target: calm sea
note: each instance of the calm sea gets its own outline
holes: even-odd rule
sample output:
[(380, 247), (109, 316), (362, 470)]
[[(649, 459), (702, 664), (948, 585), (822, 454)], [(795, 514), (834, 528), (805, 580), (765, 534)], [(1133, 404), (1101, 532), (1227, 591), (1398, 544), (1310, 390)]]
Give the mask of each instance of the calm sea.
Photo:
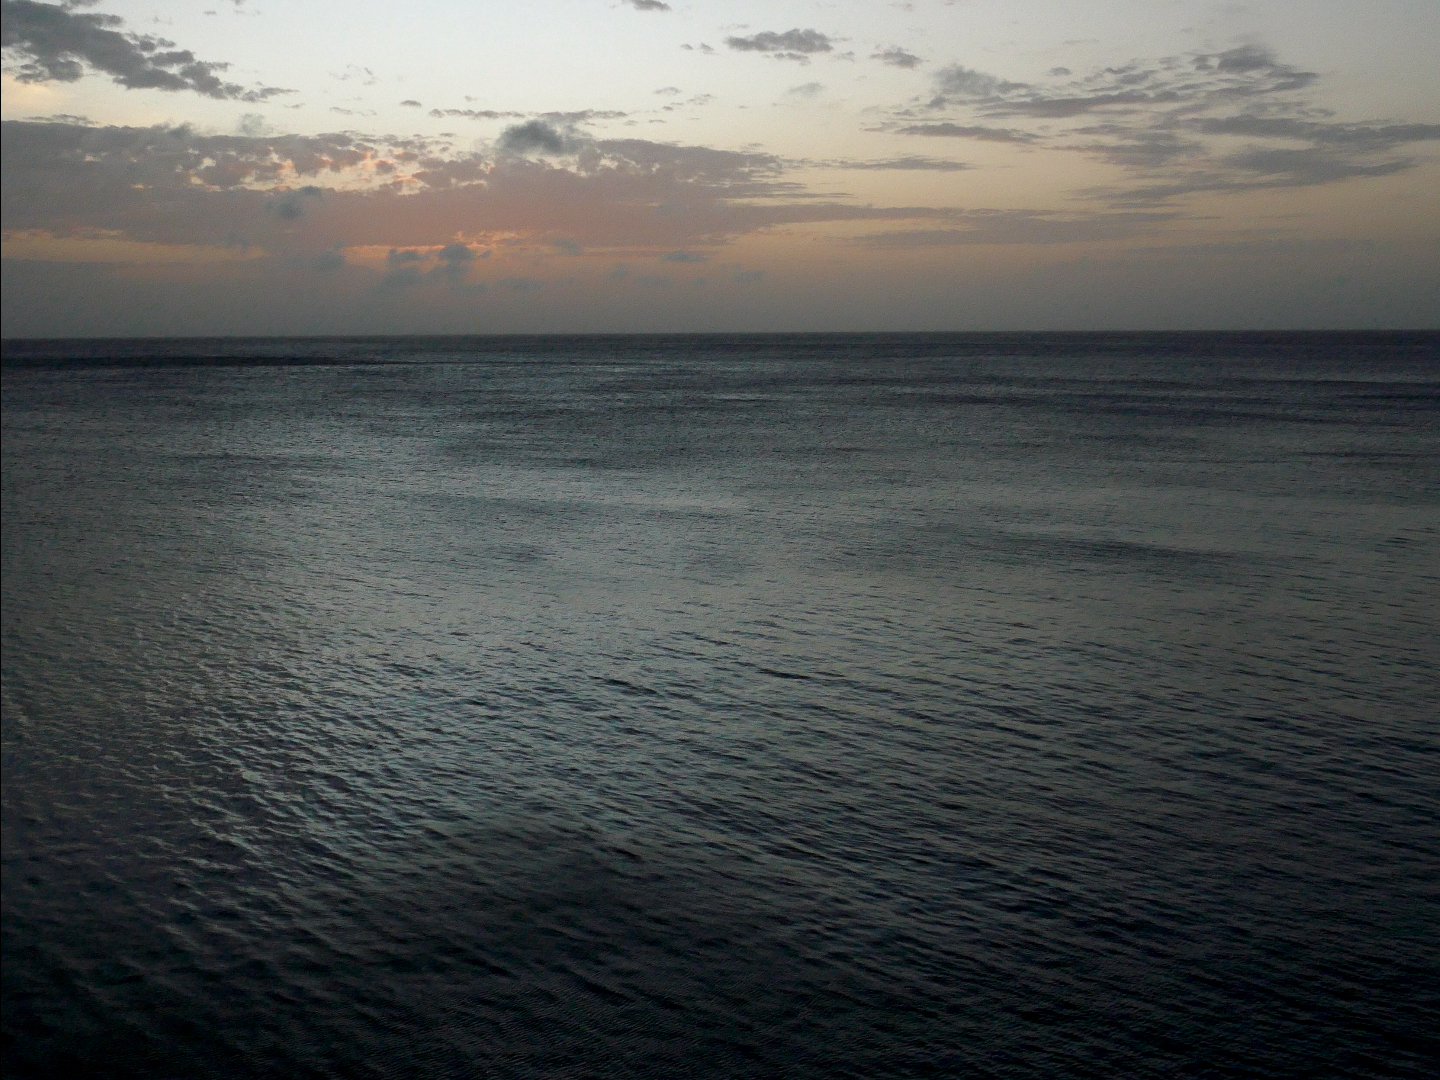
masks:
[(7, 1077), (1433, 1077), (1440, 1042), (1440, 334), (960, 335), (6, 342), (3, 378), (3, 1061)]

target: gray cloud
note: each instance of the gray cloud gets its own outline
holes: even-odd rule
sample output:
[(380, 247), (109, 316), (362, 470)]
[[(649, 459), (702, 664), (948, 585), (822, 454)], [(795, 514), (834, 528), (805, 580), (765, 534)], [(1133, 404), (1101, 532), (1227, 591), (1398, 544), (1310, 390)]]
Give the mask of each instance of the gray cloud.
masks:
[(294, 221), (303, 217), (305, 213), (304, 198), (323, 198), (323, 190), (316, 185), (305, 185), (297, 190), (283, 192), (277, 196), (269, 208), (283, 220)]
[(671, 10), (670, 5), (659, 0), (625, 0), (628, 5), (639, 11), (667, 11)]
[(1203, 134), (1293, 139), (1370, 151), (1388, 150), (1404, 144), (1440, 139), (1440, 124), (1364, 124), (1321, 122), (1285, 117), (1246, 115), (1225, 116), (1193, 120), (1189, 126)]
[(1098, 134), (1111, 136), (1112, 141), (1077, 144), (1069, 148), (1087, 151), (1110, 163), (1134, 170), (1153, 170), (1184, 158), (1201, 156), (1206, 148), (1202, 142), (1165, 130), (1128, 131), (1120, 125), (1107, 125), (1101, 128), (1081, 129), (1079, 134)]
[(428, 112), (432, 118), (461, 118), (477, 120), (510, 119), (522, 118), (530, 114), (518, 112), (506, 111), (459, 109), (452, 108), (446, 109), (433, 108)]
[(891, 47), (871, 54), (871, 59), (877, 59), (887, 65), (907, 69), (915, 68), (924, 62), (921, 58), (899, 47)]
[(708, 256), (681, 250), (676, 250), (660, 256), (660, 260), (673, 263), (703, 263), (708, 261)]
[(313, 264), (315, 270), (321, 273), (331, 273), (344, 267), (347, 263), (343, 250), (344, 244), (338, 244), (332, 248), (322, 252), (314, 257)]
[[(802, 185), (785, 177), (786, 163), (773, 155), (627, 139), (598, 140), (546, 128), (579, 147), (565, 157), (458, 152), (443, 139), (369, 137), (354, 133), (249, 136), (201, 134), (188, 127), (120, 128), (53, 122), (9, 121), (0, 126), (0, 209), (7, 232), (41, 231), (61, 238), (103, 235), (140, 243), (259, 247), (270, 257), (298, 259), (310, 268), (325, 251), (378, 247), (398, 253), (384, 272), (458, 266), (469, 261), (459, 253), (425, 262), (404, 254), (441, 251), (457, 237), (497, 233), (521, 237), (516, 243), (546, 251), (565, 241), (594, 254), (703, 250), (764, 229), (805, 222), (946, 219), (951, 211), (932, 207), (875, 207), (816, 197)], [(405, 287), (416, 275), (397, 272), (389, 284)], [(351, 255), (349, 273), (372, 274)], [(354, 180), (371, 177), (370, 187), (356, 188)]]
[(980, 141), (1003, 142), (1034, 142), (1037, 136), (1006, 128), (998, 128), (980, 125), (963, 125), (948, 122), (913, 124), (894, 129), (900, 134), (940, 137), (968, 138)]
[[(1440, 137), (1440, 125), (1390, 122), (1336, 123), (1309, 98), (1318, 75), (1283, 62), (1265, 47), (1249, 44), (1226, 50), (1139, 61), (1075, 76), (1069, 68), (1053, 67), (1046, 82), (1021, 83), (952, 63), (934, 73), (932, 95), (896, 110), (880, 130), (916, 136), (944, 136), (1019, 143), (1087, 154), (1146, 179), (1145, 183), (1091, 190), (1087, 195), (1122, 207), (1154, 205), (1197, 192), (1304, 186), (1393, 173), (1413, 167), (1419, 159), (1399, 152), (1402, 147)], [(1225, 146), (1227, 138), (1251, 140), (1248, 147)], [(1009, 122), (1000, 127), (982, 122), (999, 118)]]
[(573, 137), (538, 119), (506, 128), (497, 142), (497, 147), (505, 152), (521, 154), (530, 153), (557, 155), (569, 153), (578, 148)]
[(115, 15), (75, 12), (69, 5), (40, 3), (35, 0), (4, 0), (0, 45), (20, 62), (12, 70), (19, 82), (78, 81), (87, 67), (110, 75), (115, 83), (130, 89), (156, 89), (168, 91), (191, 91), (213, 98), (256, 102), (294, 91), (273, 87), (247, 87), (223, 81), (218, 75), (230, 66), (226, 63), (198, 61), (192, 52), (175, 48), (175, 43), (159, 37), (122, 32), (123, 20)]
[(916, 156), (905, 156), (897, 158), (867, 161), (851, 160), (838, 160), (819, 163), (831, 168), (868, 171), (875, 170), (955, 172), (970, 170), (976, 167), (962, 162)]
[(785, 96), (798, 99), (812, 99), (824, 91), (824, 85), (818, 82), (810, 82), (789, 88), (785, 92)]
[(937, 71), (933, 77), (937, 95), (942, 98), (987, 99), (1012, 92), (1028, 89), (1027, 84), (1007, 82), (991, 75), (967, 68), (959, 64), (952, 64)]
[(733, 50), (758, 52), (770, 55), (774, 58), (807, 62), (811, 54), (833, 52), (832, 38), (814, 29), (792, 29), (781, 33), (766, 31), (746, 37), (733, 36), (725, 38), (725, 44)]
[[(386, 271), (379, 283), (382, 288), (410, 288), (429, 282), (436, 282), (471, 291), (483, 290), (483, 285), (467, 285), (465, 281), (471, 264), (477, 259), (475, 250), (462, 242), (456, 241), (443, 246), (437, 251), (430, 252), (411, 249), (391, 249), (386, 258)], [(328, 252), (318, 258), (324, 259)]]
[(875, 233), (855, 238), (854, 242), (871, 248), (902, 248), (994, 244), (1053, 244), (1110, 241), (1147, 234), (1180, 216), (1177, 212), (1116, 212), (1067, 215), (1029, 210), (972, 210), (959, 215), (962, 227)]
[[(1283, 94), (1307, 88), (1318, 76), (1277, 61), (1270, 51), (1254, 46), (1245, 46), (1215, 54), (1199, 54), (1106, 68), (1081, 77), (1046, 86), (1010, 81), (956, 64), (938, 70), (933, 77), (935, 92), (926, 107), (932, 110), (969, 104), (985, 115), (1061, 119), (1096, 111), (1131, 110), (1148, 106), (1203, 103)], [(1070, 68), (1052, 68), (1051, 77), (1070, 77)]]

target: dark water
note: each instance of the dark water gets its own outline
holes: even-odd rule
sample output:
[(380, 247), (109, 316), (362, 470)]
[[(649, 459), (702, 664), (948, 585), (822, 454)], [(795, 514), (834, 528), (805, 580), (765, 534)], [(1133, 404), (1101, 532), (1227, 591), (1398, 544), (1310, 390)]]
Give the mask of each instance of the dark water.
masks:
[(1413, 334), (7, 343), (3, 416), (3, 1062), (8, 1076), (1423, 1077), (1440, 1057), (1440, 335)]

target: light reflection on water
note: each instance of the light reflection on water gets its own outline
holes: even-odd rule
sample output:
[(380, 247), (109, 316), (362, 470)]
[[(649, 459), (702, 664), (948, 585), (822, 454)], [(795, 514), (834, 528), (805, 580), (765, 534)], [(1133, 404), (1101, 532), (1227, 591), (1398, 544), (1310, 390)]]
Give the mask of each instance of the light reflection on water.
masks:
[(6, 369), (4, 391), (4, 1019), (7, 1071), (107, 1069), (118, 1075), (1316, 1075), (1421, 1075), (1435, 1047), (1436, 729), (1437, 489), (1440, 405), (1434, 340), (1088, 339), (1003, 347), (969, 338), (383, 345), (394, 366)]

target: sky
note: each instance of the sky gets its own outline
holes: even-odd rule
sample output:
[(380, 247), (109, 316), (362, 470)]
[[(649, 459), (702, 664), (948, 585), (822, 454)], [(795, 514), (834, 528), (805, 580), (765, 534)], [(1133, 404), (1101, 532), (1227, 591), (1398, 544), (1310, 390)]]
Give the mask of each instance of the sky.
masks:
[(916, 0), (912, 3), (562, 0), (523, 5), (453, 0), (284, 0), (3, 1), (3, 336), (867, 330), (1440, 327), (1440, 2), (1432, 0), (1202, 2), (1198, 0)]

